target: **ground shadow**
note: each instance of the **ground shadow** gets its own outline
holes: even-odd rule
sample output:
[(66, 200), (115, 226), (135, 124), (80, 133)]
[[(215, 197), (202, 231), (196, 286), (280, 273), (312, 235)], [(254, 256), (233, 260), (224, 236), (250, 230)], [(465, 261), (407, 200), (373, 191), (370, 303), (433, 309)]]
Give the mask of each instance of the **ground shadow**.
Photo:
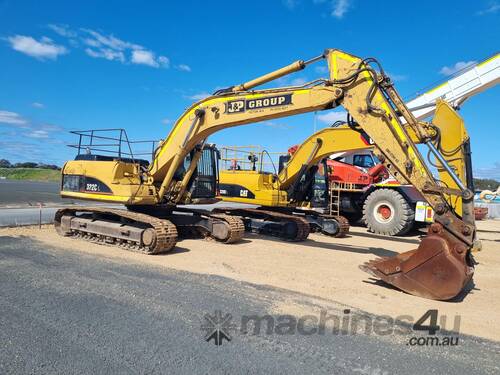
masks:
[[(442, 302), (458, 303), (462, 302), (469, 294), (474, 294), (474, 291), (479, 291), (482, 289), (476, 288), (474, 281), (470, 280), (458, 295), (451, 299)], [(374, 278), (370, 276), (367, 280), (363, 280), (363, 283), (365, 283), (378, 286), (383, 287), (390, 290), (396, 290), (406, 294), (411, 295), (410, 294), (398, 288), (379, 279)]]
[(244, 244), (251, 243), (252, 241), (248, 239), (244, 238), (241, 239), (237, 242), (234, 244)]
[[(398, 254), (398, 252), (389, 250), (383, 248), (377, 247), (368, 247), (348, 245), (343, 245), (330, 243), (318, 242), (309, 238), (307, 240), (299, 242), (293, 242), (294, 245), (306, 246), (307, 247), (320, 248), (329, 250), (340, 251), (363, 254), (373, 254), (377, 256), (382, 257), (394, 256)], [(268, 241), (283, 243), (287, 243), (282, 240), (278, 238), (256, 234), (249, 234), (247, 235), (256, 238), (258, 238)]]
[[(208, 236), (203, 236), (203, 235), (183, 233), (179, 235), (178, 240), (179, 242), (183, 240), (198, 240), (203, 241), (203, 240), (207, 241), (216, 242), (224, 244), (224, 243)], [(244, 238), (243, 238), (238, 241), (234, 243), (240, 244), (251, 243), (252, 241), (248, 239)], [(246, 237), (247, 233), (245, 233)]]
[(176, 244), (176, 245), (172, 250), (165, 253), (156, 254), (153, 256), (168, 256), (184, 253), (192, 251), (191, 250), (187, 248), (178, 246), (178, 244)]
[(399, 237), (381, 235), (373, 233), (354, 232), (350, 233), (353, 237), (359, 236), (361, 237), (374, 238), (391, 241), (398, 242), (410, 243), (415, 244), (419, 244), (420, 242), (419, 240), (415, 239), (411, 239), (403, 237)]
[(491, 233), (500, 234), (500, 231), (487, 230), (483, 229), (476, 229), (476, 232), (478, 232)]
[(373, 277), (369, 277), (367, 280), (363, 280), (362, 282), (368, 284), (384, 287), (384, 288), (392, 290), (396, 290), (401, 291), (401, 290), (392, 285), (385, 282), (380, 279), (378, 279)]
[(481, 289), (477, 288), (473, 279), (472, 278), (464, 288), (457, 296), (447, 302), (453, 302), (457, 303), (458, 302), (462, 302), (465, 298), (467, 296), (470, 294), (474, 294), (474, 291), (481, 291)]
[(331, 250), (343, 251), (347, 252), (365, 254), (373, 254), (380, 257), (387, 257), (394, 256), (399, 254), (399, 252), (394, 251), (379, 247), (369, 247), (348, 245), (330, 244), (322, 242), (317, 242), (310, 239), (298, 244), (303, 244), (309, 246), (317, 248), (321, 248)]

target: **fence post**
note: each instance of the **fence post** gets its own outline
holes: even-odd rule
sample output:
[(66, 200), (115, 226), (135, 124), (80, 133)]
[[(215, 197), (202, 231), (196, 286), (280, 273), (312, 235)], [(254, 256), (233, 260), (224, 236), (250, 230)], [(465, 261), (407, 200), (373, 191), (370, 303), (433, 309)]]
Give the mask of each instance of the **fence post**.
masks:
[(41, 229), (42, 219), (42, 204), (43, 203), (39, 202), (39, 229)]

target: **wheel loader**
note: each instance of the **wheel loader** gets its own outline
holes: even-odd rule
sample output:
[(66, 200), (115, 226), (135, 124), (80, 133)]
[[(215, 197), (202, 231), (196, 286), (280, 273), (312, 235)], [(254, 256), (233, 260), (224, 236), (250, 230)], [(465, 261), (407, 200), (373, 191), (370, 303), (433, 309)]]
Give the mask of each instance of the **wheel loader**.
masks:
[[(307, 220), (312, 231), (338, 237), (345, 235), (349, 229), (348, 221), (338, 213), (351, 213), (353, 209), (362, 212), (364, 206), (391, 206), (396, 213), (400, 209), (392, 200), (391, 193), (397, 193), (396, 189), (405, 190), (409, 197), (415, 200), (425, 200), (411, 184), (403, 186), (391, 177), (392, 183), (374, 183), (378, 177), (388, 174), (382, 164), (374, 165), (366, 174), (354, 166), (346, 165), (347, 171), (343, 171), (344, 163), (328, 159), (332, 155), (342, 155), (344, 151), (351, 155), (372, 155), (373, 143), (365, 133), (356, 128), (358, 124), (336, 123), (334, 127), (326, 128), (315, 133), (301, 144), (290, 148), (288, 154), (279, 156), (279, 174), (273, 174), (263, 170), (261, 161), (259, 171), (255, 164), (269, 153), (262, 151), (257, 155), (253, 152), (246, 152), (240, 148), (233, 149), (229, 154), (237, 164), (219, 172), (219, 193), (223, 201), (259, 205), (259, 209), (239, 208), (221, 208), (216, 211), (243, 217), (247, 230), (259, 233), (266, 233), (267, 224), (272, 230), (274, 223), (266, 223), (266, 216), (261, 210), (272, 211), (300, 216)], [(445, 101), (439, 99), (433, 120), (427, 127), (429, 136), (462, 183), (472, 190), (472, 173), (469, 137), (463, 121), (456, 111)], [(445, 169), (437, 165), (440, 181), (448, 187), (458, 188)], [(448, 196), (448, 202), (458, 214), (462, 214), (462, 198)], [(376, 233), (384, 233), (386, 228), (390, 223), (380, 220), (378, 229), (374, 227)], [(249, 163), (237, 155), (242, 151), (248, 154)], [(425, 202), (421, 202), (426, 212), (432, 211)], [(413, 134), (413, 142), (420, 143), (419, 139)], [(249, 169), (241, 169), (240, 163)], [(413, 215), (409, 220), (413, 223)]]
[[(182, 236), (200, 232), (224, 242), (235, 242), (242, 236), (244, 229), (243, 221), (237, 217), (200, 210), (182, 208), (183, 204), (200, 203), (216, 194), (216, 166), (213, 162), (214, 150), (206, 143), (209, 136), (218, 130), (302, 113), (326, 110), (343, 106), (373, 141), (380, 152), (381, 161), (394, 177), (417, 188), (436, 212), (435, 221), (417, 249), (389, 258), (373, 260), (361, 266), (364, 270), (406, 292), (426, 298), (444, 300), (452, 298), (461, 292), (472, 277), (474, 269), (471, 253), (475, 234), (472, 194), (461, 182), (433, 144), (425, 124), (419, 123), (405, 105), (377, 60), (370, 58), (363, 59), (336, 49), (327, 49), (321, 55), (306, 61), (301, 60), (248, 82), (216, 91), (213, 95), (191, 105), (178, 119), (166, 139), (156, 148), (151, 163), (142, 163), (130, 155), (103, 156), (95, 153), (83, 144), (75, 160), (69, 161), (63, 166), (61, 193), (63, 197), (124, 204), (127, 210), (102, 207), (79, 207), (65, 208), (56, 212), (55, 225), (60, 235), (75, 236), (155, 254), (170, 251), (175, 245), (178, 234)], [(329, 70), (329, 77), (319, 79), (306, 85), (253, 90), (258, 86), (302, 69), (321, 60), (326, 60)], [(460, 188), (454, 189), (441, 186), (434, 178), (408, 132), (414, 133), (421, 142), (426, 144)], [(461, 218), (450, 206), (445, 194), (461, 196), (464, 203)], [(403, 125), (401, 117), (407, 122)]]

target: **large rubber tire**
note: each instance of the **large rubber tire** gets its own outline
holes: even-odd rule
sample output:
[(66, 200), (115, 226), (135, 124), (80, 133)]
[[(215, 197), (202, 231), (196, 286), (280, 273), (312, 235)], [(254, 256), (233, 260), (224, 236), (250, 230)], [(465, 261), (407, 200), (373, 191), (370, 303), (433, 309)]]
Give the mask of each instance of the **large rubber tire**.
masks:
[(363, 219), (370, 231), (378, 234), (395, 236), (407, 234), (414, 227), (415, 212), (413, 207), (409, 205), (405, 198), (398, 191), (391, 189), (377, 189), (370, 194), (365, 200), (363, 208)]

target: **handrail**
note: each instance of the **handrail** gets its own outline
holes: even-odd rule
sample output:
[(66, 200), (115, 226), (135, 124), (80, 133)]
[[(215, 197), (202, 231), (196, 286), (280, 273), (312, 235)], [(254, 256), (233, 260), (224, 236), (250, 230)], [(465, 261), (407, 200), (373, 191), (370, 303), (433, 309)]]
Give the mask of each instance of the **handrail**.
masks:
[[(78, 154), (81, 154), (83, 149), (87, 153), (97, 152), (111, 154), (116, 156), (118, 160), (121, 160), (123, 156), (133, 160), (131, 162), (136, 163), (135, 156), (140, 156), (149, 155), (152, 160), (156, 148), (157, 140), (148, 140), (130, 141), (126, 132), (125, 129), (117, 128), (108, 128), (106, 129), (95, 129), (70, 131), (70, 133), (78, 136), (79, 138), (78, 144), (69, 144), (68, 147), (74, 148), (78, 149)], [(151, 152), (134, 152), (131, 145), (147, 144), (149, 143), (152, 145)], [(112, 135), (116, 132), (116, 136)]]

